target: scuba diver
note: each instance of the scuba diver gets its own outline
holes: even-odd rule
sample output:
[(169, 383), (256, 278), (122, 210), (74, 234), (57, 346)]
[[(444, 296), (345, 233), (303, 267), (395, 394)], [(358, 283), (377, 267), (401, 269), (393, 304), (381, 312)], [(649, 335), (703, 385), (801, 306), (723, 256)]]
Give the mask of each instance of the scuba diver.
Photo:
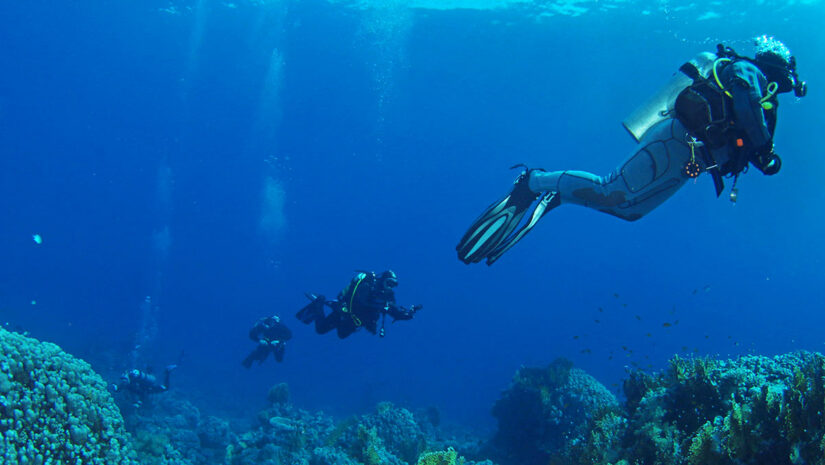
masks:
[(247, 369), (251, 367), (254, 361), (258, 361), (259, 365), (273, 352), (276, 362), (283, 362), (286, 341), (292, 338), (292, 334), (288, 327), (281, 322), (278, 316), (273, 315), (268, 317), (262, 318), (256, 322), (249, 332), (250, 339), (258, 343), (257, 347), (242, 361), (242, 365)]
[(164, 380), (161, 384), (155, 375), (152, 374), (150, 369), (143, 371), (135, 369), (126, 372), (121, 375), (120, 382), (112, 385), (112, 389), (116, 392), (130, 392), (136, 399), (134, 406), (138, 407), (147, 399), (149, 395), (165, 392), (169, 389), (170, 373), (178, 366), (173, 364), (165, 367), (164, 374)]
[[(422, 305), (413, 305), (409, 309), (396, 305), (393, 288), (398, 286), (398, 276), (392, 271), (388, 270), (378, 275), (373, 272), (359, 272), (339, 294), (336, 300), (326, 300), (323, 295), (305, 294), (312, 301), (297, 313), (296, 317), (306, 324), (315, 323), (315, 329), (318, 334), (324, 334), (336, 328), (338, 337), (344, 339), (361, 327), (366, 328), (370, 333), (385, 337), (385, 320), (388, 314), (395, 321), (412, 319), (417, 311), (421, 309)], [(325, 315), (324, 306), (331, 308), (331, 313)], [(379, 318), (382, 326), (378, 328)]]
[[(764, 175), (774, 175), (781, 169), (781, 160), (774, 150), (773, 138), (777, 119), (778, 95), (793, 91), (796, 97), (805, 97), (808, 85), (797, 76), (796, 59), (784, 44), (772, 37), (763, 36), (756, 39), (755, 58), (740, 56), (732, 48), (719, 44), (716, 53), (704, 52), (682, 66), (665, 88), (622, 123), (638, 143), (636, 150), (617, 168), (603, 177), (583, 171), (548, 171), (515, 165), (522, 170), (509, 194), (489, 207), (476, 220), (457, 245), (458, 259), (467, 264), (485, 261), (490, 266), (529, 232), (546, 213), (562, 204), (582, 205), (630, 221), (638, 220), (664, 202), (689, 180), (707, 172), (712, 177), (718, 198), (724, 189), (723, 177), (734, 179), (729, 199), (734, 203), (737, 197), (736, 180), (751, 164)], [(526, 212), (535, 204), (530, 213), (525, 220)]]

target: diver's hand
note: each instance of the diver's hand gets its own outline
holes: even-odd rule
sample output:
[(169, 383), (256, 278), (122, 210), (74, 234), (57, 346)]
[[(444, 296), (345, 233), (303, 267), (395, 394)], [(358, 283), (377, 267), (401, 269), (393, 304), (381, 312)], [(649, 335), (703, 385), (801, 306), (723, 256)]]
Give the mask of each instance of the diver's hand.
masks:
[(423, 305), (417, 304), (419, 305), (412, 305), (410, 308), (410, 312), (411, 314), (415, 314), (415, 313), (423, 308)]
[(773, 175), (778, 173), (781, 167), (781, 160), (774, 150), (774, 146), (773, 143), (769, 143), (757, 151), (754, 164), (764, 175)]
[(781, 168), (781, 160), (779, 156), (775, 152), (771, 151), (770, 156), (769, 154), (770, 159), (764, 167), (762, 171), (766, 175), (773, 175), (778, 173)]
[(264, 345), (268, 345), (268, 341), (265, 339), (261, 339), (257, 342), (259, 342), (259, 345), (266, 346)]

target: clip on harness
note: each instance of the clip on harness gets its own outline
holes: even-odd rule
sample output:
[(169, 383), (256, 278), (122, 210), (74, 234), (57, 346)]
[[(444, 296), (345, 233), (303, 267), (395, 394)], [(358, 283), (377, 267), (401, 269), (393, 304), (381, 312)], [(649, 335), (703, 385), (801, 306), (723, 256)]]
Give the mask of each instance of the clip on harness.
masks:
[(349, 313), (356, 327), (360, 327), (362, 325), (362, 321), (356, 316), (352, 310), (353, 306), (354, 297), (360, 284), (367, 277), (366, 273), (361, 273), (357, 282), (350, 297), (348, 306), (345, 305), (341, 310), (345, 313)]
[[(350, 315), (356, 327), (362, 326), (362, 321), (352, 312), (353, 306), (354, 298), (358, 288), (367, 275), (366, 273), (361, 273), (350, 297), (348, 306), (346, 305), (342, 307), (342, 312), (350, 314)], [(385, 323), (386, 315), (389, 310), (389, 305), (387, 302), (382, 313), (382, 321), (379, 333), (379, 337), (384, 337), (385, 333)]]
[(687, 142), (690, 147), (691, 155), (689, 160), (683, 168), (683, 172), (690, 178), (697, 178), (701, 174), (702, 170), (700, 165), (696, 160), (695, 154), (696, 146), (701, 147), (704, 145), (702, 142), (691, 136)]

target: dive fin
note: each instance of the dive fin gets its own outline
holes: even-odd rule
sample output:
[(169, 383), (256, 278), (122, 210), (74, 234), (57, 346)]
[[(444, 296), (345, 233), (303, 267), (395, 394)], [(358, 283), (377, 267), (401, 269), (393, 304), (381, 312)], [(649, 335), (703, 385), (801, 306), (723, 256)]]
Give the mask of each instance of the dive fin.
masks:
[(560, 198), (557, 192), (552, 191), (544, 193), (541, 197), (528, 222), (523, 225), (516, 233), (508, 237), (502, 242), (491, 252), (487, 256), (487, 266), (491, 265), (529, 232), (547, 212), (560, 205)]
[(326, 298), (322, 295), (317, 296), (308, 293), (304, 295), (312, 301), (296, 313), (296, 318), (306, 324), (312, 323), (316, 318), (323, 317), (323, 309)]
[[(492, 264), (529, 232), (546, 213), (560, 204), (560, 198), (557, 192), (547, 191), (536, 194), (528, 188), (530, 169), (523, 165), (515, 165), (525, 169), (515, 181), (513, 189), (507, 196), (487, 208), (476, 220), (457, 245), (458, 258), (466, 264), (477, 263), (486, 258), (488, 266)], [(538, 198), (539, 200), (525, 224), (519, 228), (526, 213)]]

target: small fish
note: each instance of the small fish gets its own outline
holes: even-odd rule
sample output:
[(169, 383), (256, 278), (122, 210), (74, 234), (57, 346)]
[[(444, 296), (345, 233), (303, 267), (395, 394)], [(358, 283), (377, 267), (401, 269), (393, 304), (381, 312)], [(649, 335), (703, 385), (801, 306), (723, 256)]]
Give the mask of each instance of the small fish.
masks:
[(709, 335), (704, 335), (704, 337), (705, 339), (709, 339)]
[(37, 244), (39, 245), (43, 243), (43, 241), (42, 237), (38, 234), (34, 234), (32, 237), (33, 241)]
[(682, 346), (682, 348), (681, 348), (683, 352), (686, 352), (690, 349), (686, 346)]
[(710, 285), (706, 285), (706, 287), (705, 285), (703, 289), (704, 291), (705, 292), (709, 292), (711, 290), (711, 286)]
[(639, 315), (635, 315), (635, 318), (640, 321), (641, 321), (641, 316)]
[(623, 308), (627, 308), (628, 304), (627, 306), (627, 303), (623, 303), (622, 306)]
[(575, 340), (579, 339), (579, 336), (578, 335), (574, 335), (573, 338)]
[(595, 319), (594, 322), (598, 324), (599, 322), (600, 324), (600, 320), (599, 319)]
[(621, 346), (622, 350), (626, 351), (628, 350), (627, 346), (623, 346), (625, 345)]
[(37, 304), (36, 300), (32, 300), (31, 302), (31, 306), (32, 304), (33, 306)]
[(585, 348), (580, 351), (580, 353), (585, 354), (591, 354), (592, 352), (589, 348)]
[(698, 294), (698, 289), (693, 289), (692, 294), (694, 295)]
[(608, 358), (608, 360), (612, 360), (613, 358), (613, 357), (611, 354)]
[(671, 327), (671, 323), (667, 322), (666, 322), (662, 324), (662, 326), (668, 328), (666, 327)]
[(652, 334), (648, 332), (647, 334), (646, 332), (646, 336), (648, 337), (652, 337)]
[(678, 319), (674, 321), (673, 324), (673, 325), (677, 325), (679, 324), (679, 320)]
[(620, 297), (618, 293), (614, 293), (613, 295), (615, 298), (619, 298)]
[(604, 311), (602, 307), (598, 307), (598, 311), (600, 312), (604, 312)]

